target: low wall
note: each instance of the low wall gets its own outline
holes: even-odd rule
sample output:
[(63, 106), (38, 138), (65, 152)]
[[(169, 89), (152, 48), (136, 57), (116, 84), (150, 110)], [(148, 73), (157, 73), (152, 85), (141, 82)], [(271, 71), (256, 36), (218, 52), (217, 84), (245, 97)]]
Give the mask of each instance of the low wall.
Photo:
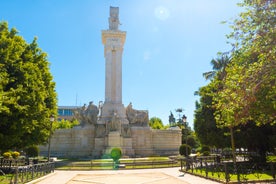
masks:
[(179, 148), (181, 144), (181, 142), (182, 136), (180, 128), (179, 130), (156, 130), (152, 129), (149, 127), (132, 127), (131, 132), (132, 134), (133, 148), (135, 151), (135, 155), (140, 156), (145, 156), (164, 155), (164, 156), (171, 155), (177, 155), (179, 152)]
[[(91, 125), (92, 126), (83, 126), (85, 127), (78, 126), (71, 129), (60, 129), (55, 131), (51, 139), (51, 156), (60, 157), (93, 157), (98, 158), (102, 156), (107, 148), (107, 137), (97, 138), (95, 136), (95, 127)], [(179, 152), (179, 147), (181, 144), (181, 130), (155, 130), (148, 127), (131, 127), (131, 137), (125, 138), (121, 137), (123, 145), (125, 145), (123, 152), (131, 155), (124, 155), (127, 156), (141, 156), (139, 157), (162, 155), (160, 156), (177, 155)], [(48, 145), (40, 146), (40, 154), (46, 156), (48, 152)]]
[[(91, 155), (94, 148), (94, 143), (95, 139), (94, 132), (94, 127), (92, 126), (87, 126), (83, 127), (79, 126), (71, 129), (60, 129), (56, 130), (51, 138), (51, 156), (62, 157), (76, 157), (89, 156)], [(40, 146), (40, 154), (43, 155), (47, 155), (48, 149), (48, 145), (44, 145), (46, 146)]]
[(175, 155), (179, 154), (179, 148), (181, 144), (182, 139), (182, 135), (181, 130), (152, 130), (152, 142), (154, 153), (157, 155), (165, 155), (163, 156)]

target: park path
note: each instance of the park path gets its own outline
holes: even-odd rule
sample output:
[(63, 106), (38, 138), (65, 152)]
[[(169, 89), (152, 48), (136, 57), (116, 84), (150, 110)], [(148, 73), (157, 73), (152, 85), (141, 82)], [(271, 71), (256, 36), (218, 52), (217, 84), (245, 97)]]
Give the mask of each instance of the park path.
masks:
[(66, 171), (56, 170), (55, 172), (37, 180), (27, 183), (30, 184), (79, 184), (90, 183), (94, 184), (98, 183), (105, 184), (140, 184), (144, 183), (153, 184), (165, 184), (169, 183), (178, 184), (219, 184), (216, 182), (188, 174), (183, 175), (183, 174), (179, 172), (179, 168), (163, 168), (161, 169), (146, 169), (124, 170), (116, 170), (94, 171)]

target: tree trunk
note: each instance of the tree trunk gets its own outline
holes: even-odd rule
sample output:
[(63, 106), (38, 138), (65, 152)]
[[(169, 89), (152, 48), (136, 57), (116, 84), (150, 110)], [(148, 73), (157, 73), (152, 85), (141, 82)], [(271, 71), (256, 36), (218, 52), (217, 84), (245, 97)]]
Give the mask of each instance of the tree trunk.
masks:
[(236, 155), (235, 151), (236, 147), (235, 149), (234, 135), (233, 127), (231, 125), (230, 129), (231, 139), (232, 153), (234, 166), (236, 169)]

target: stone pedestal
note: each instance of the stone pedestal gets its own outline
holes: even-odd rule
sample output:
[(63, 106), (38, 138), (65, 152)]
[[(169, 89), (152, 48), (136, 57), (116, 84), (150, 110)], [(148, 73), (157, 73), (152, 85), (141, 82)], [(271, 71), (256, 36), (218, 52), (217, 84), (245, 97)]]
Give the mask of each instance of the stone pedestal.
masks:
[(104, 152), (103, 151), (105, 147), (104, 144), (105, 146), (105, 139), (104, 137), (102, 138), (95, 138), (94, 150), (92, 151), (92, 155), (93, 157), (97, 157), (101, 155), (103, 155)]
[(129, 123), (126, 117), (126, 110), (123, 104), (119, 103), (117, 103), (105, 102), (101, 110), (101, 116), (98, 122), (98, 124), (105, 124), (109, 121), (115, 116), (120, 120), (120, 124), (129, 124)]
[(132, 156), (136, 155), (135, 154), (135, 152), (132, 145), (132, 138), (122, 138), (123, 145), (122, 148), (123, 155)]
[(121, 147), (121, 137), (119, 132), (117, 131), (112, 131), (114, 132), (109, 132), (108, 137), (108, 147)]

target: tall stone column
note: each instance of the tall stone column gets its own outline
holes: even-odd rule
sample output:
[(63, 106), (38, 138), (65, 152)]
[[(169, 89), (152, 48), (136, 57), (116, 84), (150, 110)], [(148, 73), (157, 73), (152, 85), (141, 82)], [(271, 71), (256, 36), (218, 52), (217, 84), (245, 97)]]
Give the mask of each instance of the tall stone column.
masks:
[(120, 147), (125, 155), (133, 155), (134, 151), (132, 147), (132, 141), (129, 123), (126, 116), (126, 110), (122, 102), (122, 59), (123, 49), (125, 41), (126, 36), (126, 32), (118, 30), (119, 24), (119, 20), (118, 16), (119, 12), (119, 8), (115, 7), (110, 7), (109, 28), (108, 30), (102, 30), (102, 42), (104, 46), (105, 68), (105, 100), (102, 106), (101, 110), (101, 114), (97, 123), (99, 127), (100, 126), (105, 126), (105, 134), (99, 137), (98, 140), (100, 142), (106, 142), (101, 152), (105, 153), (109, 153), (113, 147)]
[(128, 122), (126, 118), (126, 114), (124, 105), (122, 103), (122, 58), (124, 43), (125, 43), (126, 33), (125, 31), (121, 31), (118, 29), (119, 25), (119, 18), (118, 16), (119, 12), (119, 8), (115, 7), (110, 7), (109, 28), (110, 29), (102, 31), (102, 42), (104, 46), (105, 68), (105, 101), (101, 111), (101, 115), (99, 123), (104, 123), (110, 120), (115, 114), (123, 124), (127, 124)]

